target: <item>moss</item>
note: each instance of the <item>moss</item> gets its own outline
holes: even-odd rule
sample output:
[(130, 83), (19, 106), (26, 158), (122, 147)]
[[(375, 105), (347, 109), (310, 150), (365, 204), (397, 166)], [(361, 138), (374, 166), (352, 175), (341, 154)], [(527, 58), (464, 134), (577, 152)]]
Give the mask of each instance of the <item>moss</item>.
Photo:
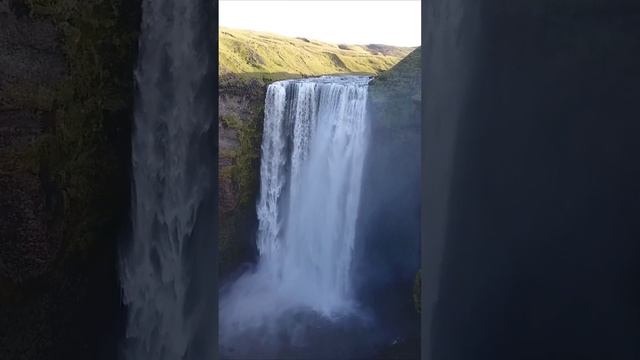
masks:
[[(238, 189), (240, 202), (240, 206), (248, 206), (255, 197), (255, 190), (257, 187), (257, 171), (259, 164), (261, 133), (259, 128), (261, 121), (249, 121), (243, 122), (236, 117), (228, 115), (219, 117), (219, 121), (225, 126), (233, 129), (237, 131), (240, 146), (238, 150), (234, 151), (226, 151), (234, 161), (234, 165), (227, 174), (220, 174), (223, 176), (231, 176)], [(258, 113), (262, 114), (262, 109), (258, 109)]]
[(251, 260), (255, 250), (255, 235), (257, 223), (255, 208), (259, 187), (259, 177), (260, 155), (266, 83), (260, 80), (229, 75), (219, 85), (222, 102), (228, 101), (235, 104), (218, 117), (220, 125), (223, 129), (233, 129), (233, 139), (237, 141), (235, 146), (222, 147), (219, 151), (220, 158), (226, 160), (219, 170), (219, 181), (226, 196), (220, 204), (219, 253), (219, 274), (223, 276), (237, 267), (240, 263)]
[[(31, 239), (35, 246), (25, 247), (24, 256), (43, 265), (41, 270), (26, 277), (0, 278), (0, 326), (12, 330), (0, 336), (0, 358), (67, 358), (92, 359), (101, 356), (115, 358), (116, 338), (105, 336), (103, 324), (109, 324), (120, 316), (119, 291), (116, 263), (116, 234), (129, 209), (130, 124), (132, 119), (133, 78), (140, 10), (140, 0), (14, 0), (10, 4), (20, 4), (20, 16), (41, 19), (53, 25), (58, 34), (50, 50), (56, 59), (51, 64), (55, 74), (38, 80), (39, 72), (33, 72), (34, 79), (7, 86), (3, 90), (11, 94), (0, 101), (6, 107), (39, 122), (22, 137), (33, 144), (9, 149), (11, 154), (0, 154), (0, 168), (28, 174), (29, 186), (24, 189), (36, 191), (37, 204), (25, 203), (24, 208), (32, 212), (36, 223), (27, 225), (41, 230), (46, 236)], [(17, 39), (19, 46), (38, 46), (42, 40), (49, 52), (49, 25), (43, 32), (37, 31), (31, 45)], [(60, 63), (59, 50), (63, 50), (64, 64)]]
[(62, 223), (64, 243), (67, 255), (87, 252), (96, 242), (99, 234), (112, 234), (116, 220), (127, 202), (127, 162), (123, 157), (128, 155), (120, 147), (128, 142), (131, 118), (132, 84), (131, 66), (134, 62), (137, 33), (132, 28), (136, 26), (135, 12), (128, 8), (135, 5), (124, 0), (94, 0), (80, 1), (58, 0), (25, 0), (31, 10), (31, 16), (51, 18), (60, 30), (69, 74), (63, 83), (51, 93), (29, 100), (54, 111), (54, 122), (51, 133), (40, 140), (34, 156), (43, 177), (53, 184), (61, 201), (60, 213), (56, 216)]
[(17, 83), (19, 84), (7, 84), (6, 93), (10, 94), (10, 98), (6, 99), (3, 99), (7, 108), (23, 108), (32, 109), (38, 111), (50, 111), (53, 107), (53, 100), (55, 96), (56, 90), (39, 84)]

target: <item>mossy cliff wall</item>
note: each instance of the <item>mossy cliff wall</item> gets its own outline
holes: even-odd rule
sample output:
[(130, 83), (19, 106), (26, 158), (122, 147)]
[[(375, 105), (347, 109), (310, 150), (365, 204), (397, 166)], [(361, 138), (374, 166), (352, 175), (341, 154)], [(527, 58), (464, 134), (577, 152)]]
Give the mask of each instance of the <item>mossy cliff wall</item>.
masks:
[(140, 1), (108, 0), (73, 1), (51, 0), (0, 0), (0, 210), (0, 359), (74, 359), (115, 358), (115, 341), (119, 302), (116, 249), (118, 234), (126, 226), (129, 204), (130, 129), (132, 121), (133, 77), (140, 11)]
[(256, 205), (259, 188), (260, 151), (262, 139), (262, 128), (264, 113), (264, 102), (267, 84), (256, 80), (245, 80), (232, 76), (224, 76), (219, 85), (219, 115), (218, 119), (219, 133), (219, 157), (218, 161), (219, 177), (219, 270), (222, 278), (244, 261), (252, 259), (256, 255), (255, 238), (257, 228)]

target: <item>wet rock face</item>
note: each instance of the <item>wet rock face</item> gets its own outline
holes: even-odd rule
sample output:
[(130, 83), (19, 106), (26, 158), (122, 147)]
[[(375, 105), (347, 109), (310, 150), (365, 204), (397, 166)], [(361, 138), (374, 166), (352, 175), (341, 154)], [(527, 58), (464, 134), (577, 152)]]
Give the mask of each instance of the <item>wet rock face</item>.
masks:
[(7, 110), (32, 110), (45, 111), (51, 108), (51, 95), (56, 85), (64, 78), (66, 71), (64, 55), (60, 46), (60, 33), (51, 21), (43, 19), (35, 19), (25, 14), (25, 10), (15, 4), (22, 4), (21, 1), (0, 0), (0, 66), (0, 109), (3, 113)]
[(220, 196), (219, 200), (220, 214), (227, 214), (236, 210), (239, 205), (239, 196), (237, 187), (232, 178), (228, 175), (237, 164), (236, 155), (241, 149), (240, 137), (244, 126), (259, 124), (260, 132), (263, 115), (261, 111), (265, 94), (263, 85), (255, 83), (243, 87), (235, 85), (220, 89), (219, 102), (219, 155), (218, 162), (220, 177)]
[(43, 134), (51, 115), (52, 106), (51, 95), (67, 72), (63, 54), (58, 42), (59, 33), (51, 21), (32, 19), (21, 2), (2, 0), (0, 5), (0, 109), (0, 204), (0, 276), (16, 284), (44, 273), (55, 258), (59, 244), (59, 237), (49, 220), (50, 202), (43, 187), (33, 159), (37, 141)]
[(55, 203), (47, 186), (42, 182), (39, 169), (35, 160), (38, 141), (45, 135), (52, 118), (52, 93), (68, 73), (60, 44), (58, 31), (51, 21), (29, 17), (29, 10), (22, 1), (10, 0), (0, 0), (0, 359), (27, 359), (52, 358), (54, 324), (51, 318), (53, 313), (51, 292), (42, 290), (38, 279), (50, 271), (59, 252), (62, 235), (52, 220), (52, 214)]
[(255, 208), (259, 183), (259, 164), (264, 102), (266, 85), (256, 81), (244, 81), (230, 76), (219, 83), (218, 116), (218, 163), (219, 177), (218, 181), (219, 247), (220, 255), (219, 259), (221, 279), (227, 273), (233, 270), (242, 262), (250, 259), (255, 247), (255, 235), (257, 224)]
[(423, 224), (425, 244), (425, 319), (431, 318), (430, 324), (422, 321), (431, 345), (425, 352), (432, 359), (634, 359), (640, 352), (636, 335), (640, 332), (637, 285), (640, 248), (639, 203), (640, 172), (637, 165), (639, 122), (637, 100), (639, 96), (637, 59), (640, 54), (638, 2), (631, 1), (570, 1), (434, 0), (427, 3), (425, 47), (424, 170), (425, 175)]
[[(112, 175), (119, 180), (101, 188), (87, 165), (104, 164), (106, 169), (127, 167), (129, 135), (128, 122), (132, 112), (128, 105), (113, 105), (120, 110), (101, 109), (102, 104), (90, 106), (98, 112), (111, 112), (103, 135), (109, 139), (109, 144), (94, 151), (95, 139), (79, 125), (98, 120), (91, 116), (77, 116), (75, 124), (66, 113), (57, 110), (88, 104), (83, 97), (100, 98), (113, 94), (98, 93), (103, 89), (92, 83), (88, 90), (77, 85), (86, 67), (74, 66), (80, 58), (62, 44), (69, 39), (62, 32), (59, 18), (48, 15), (47, 11), (60, 11), (72, 17), (85, 2), (41, 2), (47, 5), (33, 12), (29, 5), (38, 1), (20, 0), (0, 0), (0, 359), (114, 359), (120, 305), (115, 256), (116, 240), (109, 233), (94, 243), (96, 251), (72, 253), (65, 251), (70, 243), (83, 242), (88, 231), (74, 231), (95, 214), (95, 218), (109, 220), (109, 225), (94, 231), (103, 233), (115, 228), (110, 212), (97, 211), (105, 208), (105, 200), (125, 197), (118, 189), (127, 186), (126, 174)], [(110, 66), (110, 83), (133, 83), (132, 74), (135, 46), (124, 44), (121, 52), (97, 51), (97, 60)], [(120, 20), (96, 38), (120, 39), (137, 36), (137, 1), (113, 2), (127, 5), (112, 16)], [(94, 192), (106, 195), (82, 208), (69, 185), (89, 190), (82, 198), (92, 195), (94, 188), (107, 190)], [(122, 101), (128, 104), (133, 96), (127, 86), (111, 88)], [(112, 206), (121, 213), (127, 213), (122, 200)], [(74, 161), (78, 157), (88, 159), (81, 167)], [(68, 209), (78, 209), (79, 216), (72, 218)], [(94, 17), (102, 17), (101, 9), (94, 8)], [(118, 157), (107, 154), (110, 149), (117, 149)], [(101, 43), (89, 39), (85, 42), (92, 45)], [(62, 150), (68, 151), (69, 156), (59, 156)], [(111, 55), (123, 52), (131, 56)], [(82, 50), (97, 48), (85, 45)], [(83, 140), (85, 147), (75, 146)]]
[(20, 282), (24, 280), (44, 273), (55, 256), (57, 244), (48, 233), (48, 225), (46, 221), (44, 197), (37, 177), (26, 174), (21, 174), (10, 176), (0, 174), (0, 188), (5, 189), (14, 189), (8, 193), (3, 191), (0, 197), (0, 211), (6, 215), (0, 220), (0, 232), (3, 238), (0, 244), (0, 276), (7, 278), (15, 282)]

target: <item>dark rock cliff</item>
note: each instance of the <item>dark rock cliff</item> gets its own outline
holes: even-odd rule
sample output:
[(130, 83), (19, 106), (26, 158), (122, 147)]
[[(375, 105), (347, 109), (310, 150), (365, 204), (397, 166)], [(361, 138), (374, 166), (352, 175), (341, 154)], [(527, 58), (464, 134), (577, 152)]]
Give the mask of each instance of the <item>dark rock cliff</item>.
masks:
[(426, 359), (636, 359), (640, 357), (640, 294), (638, 290), (640, 250), (640, 215), (639, 120), (640, 76), (640, 4), (635, 1), (573, 1), (433, 0), (426, 2), (425, 49), (424, 208), (425, 261), (423, 270), (425, 303), (423, 323), (430, 346), (425, 349)]
[(264, 114), (264, 102), (267, 85), (257, 80), (242, 80), (233, 76), (227, 76), (219, 82), (218, 114), (219, 148), (218, 168), (219, 172), (219, 244), (219, 269), (221, 277), (236, 269), (240, 263), (254, 259), (256, 255), (255, 239), (257, 228), (256, 203), (259, 189), (260, 150), (262, 139), (262, 126)]
[(0, 359), (115, 359), (117, 328), (120, 309), (116, 251), (118, 237), (127, 225), (129, 201), (130, 126), (132, 117), (133, 70), (140, 10), (138, 1), (109, 0), (90, 2), (75, 2), (28, 0), (1, 0), (0, 6)]
[(2, 23), (0, 30), (0, 113), (0, 185), (2, 192), (0, 199), (3, 215), (0, 221), (0, 233), (2, 237), (0, 244), (0, 270), (3, 277), (19, 282), (27, 280), (46, 272), (50, 266), (59, 247), (60, 234), (55, 225), (48, 217), (48, 199), (29, 152), (51, 124), (53, 115), (53, 91), (68, 73), (58, 31), (51, 20), (30, 18), (27, 8), (15, 1), (1, 1), (0, 6), (0, 16)]
[(420, 140), (421, 48), (418, 48), (392, 68), (374, 79), (369, 86), (369, 98), (367, 112), (371, 126), (370, 144), (365, 165), (358, 224), (355, 266), (356, 283), (361, 297), (366, 305), (376, 309), (377, 319), (386, 339), (396, 339), (384, 345), (378, 358), (385, 359), (416, 358), (419, 354), (419, 317), (414, 300), (414, 286), (417, 273), (420, 267)]

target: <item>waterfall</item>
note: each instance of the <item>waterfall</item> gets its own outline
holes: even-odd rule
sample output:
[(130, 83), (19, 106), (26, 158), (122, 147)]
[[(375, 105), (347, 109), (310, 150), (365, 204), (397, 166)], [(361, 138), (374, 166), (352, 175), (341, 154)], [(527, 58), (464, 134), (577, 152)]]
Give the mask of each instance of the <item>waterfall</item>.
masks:
[(281, 315), (292, 310), (308, 310), (330, 319), (350, 312), (354, 304), (350, 273), (355, 237), (362, 178), (368, 134), (365, 113), (369, 77), (356, 76), (328, 77), (281, 81), (271, 84), (267, 89), (262, 147), (260, 197), (257, 206), (259, 224), (257, 245), (259, 252), (259, 260), (255, 271), (243, 275), (227, 288), (220, 300), (220, 339), (222, 345), (235, 334), (257, 327), (269, 327)]
[[(215, 219), (215, 142), (214, 109), (215, 69), (211, 62), (213, 47), (213, 6), (207, 1), (144, 0), (142, 26), (136, 78), (139, 90), (135, 106), (135, 127), (132, 139), (132, 238), (129, 246), (121, 248), (120, 267), (123, 301), (127, 308), (126, 333), (122, 348), (126, 360), (201, 359), (215, 353), (215, 345), (210, 345), (211, 333), (205, 334), (211, 326), (216, 305), (216, 293), (208, 283), (215, 273), (215, 232), (213, 226)], [(202, 269), (206, 263), (211, 269)], [(208, 337), (206, 345), (202, 337)]]
[[(354, 241), (366, 140), (365, 112), (368, 77), (345, 78), (326, 78), (277, 82), (269, 86), (266, 97), (261, 170), (261, 197), (257, 207), (259, 223), (258, 247), (262, 262), (273, 274), (280, 285), (305, 297), (308, 305), (326, 314), (339, 306), (350, 297), (349, 272)], [(283, 201), (286, 190), (288, 201)]]

